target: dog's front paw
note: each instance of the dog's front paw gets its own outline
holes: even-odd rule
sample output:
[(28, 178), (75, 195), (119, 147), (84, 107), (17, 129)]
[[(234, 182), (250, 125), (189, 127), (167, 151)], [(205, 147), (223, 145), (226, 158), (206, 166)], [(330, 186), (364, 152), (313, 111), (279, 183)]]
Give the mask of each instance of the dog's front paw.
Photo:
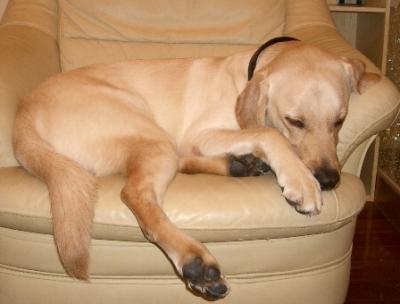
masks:
[(296, 211), (302, 214), (310, 215), (310, 216), (319, 214), (321, 212), (322, 202), (322, 198), (320, 186), (318, 182), (307, 168), (297, 172), (297, 173), (282, 177), (280, 183), (283, 188), (283, 195), (286, 199), (290, 205), (294, 207)]

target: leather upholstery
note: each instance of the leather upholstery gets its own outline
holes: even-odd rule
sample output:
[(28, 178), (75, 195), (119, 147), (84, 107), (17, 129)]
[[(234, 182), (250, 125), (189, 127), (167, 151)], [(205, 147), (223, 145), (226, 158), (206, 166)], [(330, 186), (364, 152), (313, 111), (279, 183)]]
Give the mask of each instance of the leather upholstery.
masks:
[[(0, 245), (3, 250), (0, 256), (0, 298), (4, 303), (25, 304), (28, 298), (30, 303), (46, 304), (61, 303), (172, 303), (208, 303), (206, 301), (194, 296), (186, 290), (181, 280), (176, 277), (170, 264), (163, 254), (152, 243), (93, 240), (91, 250), (91, 268), (92, 278), (90, 284), (75, 281), (64, 275), (51, 236), (39, 233), (30, 233), (0, 228)], [(207, 243), (207, 247), (219, 260), (229, 281), (231, 291), (229, 296), (216, 303), (253, 303), (257, 304), (272, 303), (321, 303), (332, 304), (343, 303), (346, 295), (349, 275), (351, 247), (355, 222), (351, 222), (332, 232), (315, 234), (290, 238), (233, 242), (221, 242)]]
[[(332, 191), (324, 192), (324, 212), (315, 217), (309, 217), (296, 213), (293, 209), (282, 197), (281, 191), (272, 174), (262, 177), (253, 177), (239, 178), (203, 175), (187, 175), (179, 174), (169, 186), (164, 201), (164, 209), (174, 223), (203, 242), (215, 242), (278, 238), (285, 238), (332, 231), (352, 220), (363, 206), (365, 198), (362, 183), (357, 177), (344, 173), (340, 186)], [(0, 226), (12, 229), (38, 233), (51, 234), (51, 220), (47, 189), (44, 184), (20, 168), (1, 168), (0, 174), (4, 180), (0, 185), (0, 202), (1, 200)], [(99, 177), (99, 196), (95, 213), (93, 237), (97, 239), (110, 240), (128, 240), (140, 242), (145, 241), (135, 218), (126, 206), (120, 202), (120, 191), (125, 183), (121, 176)]]
[(11, 135), (15, 113), (19, 100), (42, 81), (51, 75), (60, 71), (58, 46), (56, 41), (57, 25), (57, 5), (54, 1), (18, 0), (9, 1), (7, 9), (0, 24), (0, 108), (0, 167), (17, 166), (18, 164), (13, 155), (11, 140)]
[(118, 1), (118, 9), (109, 9), (109, 1), (98, 1), (94, 10), (92, 0), (60, 0), (60, 11), (59, 38), (61, 57), (62, 70), (69, 70), (84, 65), (100, 62), (110, 62), (131, 59), (169, 58), (201, 56), (222, 56), (254, 46), (275, 36), (283, 34), (285, 1), (264, 0), (244, 1), (238, 0), (198, 1), (183, 1), (179, 0), (169, 1), (135, 1), (133, 6), (130, 0)]
[[(44, 184), (21, 169), (12, 154), (11, 139), (12, 124), (19, 99), (49, 75), (89, 63), (138, 58), (169, 58), (195, 56), (221, 56), (252, 47), (275, 35), (290, 35), (345, 56), (366, 59), (363, 55), (346, 43), (336, 31), (324, 0), (185, 1), (139, 0), (98, 1), (59, 0), (60, 8), (55, 0), (11, 0), (0, 27), (0, 303), (54, 303), (202, 303), (206, 301), (189, 293), (173, 272), (172, 266), (158, 248), (145, 241), (134, 217), (120, 201), (119, 192), (123, 183), (122, 177), (112, 176), (99, 179), (99, 198), (96, 209), (91, 250), (91, 284), (74, 281), (64, 273), (53, 242), (47, 190)], [(186, 232), (204, 242), (220, 261), (231, 286), (231, 294), (219, 303), (313, 303), (336, 304), (344, 302), (348, 284), (353, 233), (357, 215), (365, 201), (364, 191), (356, 169), (361, 164), (371, 136), (388, 126), (398, 112), (399, 94), (391, 82), (385, 79), (364, 94), (352, 96), (349, 115), (341, 132), (338, 152), (348, 174), (343, 174), (340, 186), (335, 190), (324, 193), (325, 204), (321, 215), (310, 218), (298, 214), (285, 202), (272, 175), (254, 178), (234, 178), (202, 175), (192, 176), (178, 175), (167, 191), (164, 208), (173, 221)], [(378, 70), (367, 60), (368, 70)]]

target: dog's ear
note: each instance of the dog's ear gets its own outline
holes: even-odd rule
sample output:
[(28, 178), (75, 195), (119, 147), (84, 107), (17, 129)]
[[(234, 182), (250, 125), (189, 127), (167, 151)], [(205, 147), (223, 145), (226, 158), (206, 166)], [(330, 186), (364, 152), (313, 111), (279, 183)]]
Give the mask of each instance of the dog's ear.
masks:
[(237, 99), (235, 111), (237, 120), (241, 129), (265, 127), (265, 115), (268, 99), (267, 95), (268, 91), (268, 79), (265, 73), (260, 72), (255, 74), (253, 78), (249, 81), (247, 85)]
[(363, 61), (356, 59), (351, 59), (344, 57), (342, 57), (344, 68), (347, 75), (353, 92), (357, 92), (361, 94), (366, 91), (369, 87), (378, 82), (381, 78), (380, 74), (365, 72), (365, 64)]

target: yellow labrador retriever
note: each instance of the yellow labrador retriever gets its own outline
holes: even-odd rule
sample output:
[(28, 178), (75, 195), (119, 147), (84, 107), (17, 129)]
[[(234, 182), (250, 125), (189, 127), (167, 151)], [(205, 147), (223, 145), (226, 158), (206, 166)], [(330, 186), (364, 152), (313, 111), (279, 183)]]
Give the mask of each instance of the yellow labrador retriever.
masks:
[[(378, 75), (365, 73), (363, 62), (339, 57), (317, 48), (292, 39), (276, 39), (257, 51), (244, 52), (225, 58), (213, 58), (137, 61), (93, 65), (54, 76), (43, 83), (22, 101), (15, 120), (14, 147), (16, 156), (22, 166), (45, 182), (49, 188), (55, 240), (61, 260), (68, 274), (79, 279), (89, 280), (88, 268), (90, 232), (96, 197), (96, 176), (120, 173), (126, 175), (126, 184), (121, 192), (121, 199), (135, 215), (146, 237), (160, 247), (168, 256), (187, 285), (207, 297), (219, 298), (228, 294), (228, 288), (217, 261), (204, 246), (181, 231), (169, 220), (162, 209), (163, 195), (177, 172), (195, 173), (203, 172), (227, 175), (246, 175), (248, 163), (239, 155), (252, 154), (269, 165), (275, 173), (284, 196), (299, 212), (314, 215), (320, 213), (322, 204), (320, 189), (332, 189), (339, 180), (339, 164), (336, 154), (338, 132), (347, 114), (349, 95), (380, 79)], [(250, 71), (247, 70), (251, 58)]]

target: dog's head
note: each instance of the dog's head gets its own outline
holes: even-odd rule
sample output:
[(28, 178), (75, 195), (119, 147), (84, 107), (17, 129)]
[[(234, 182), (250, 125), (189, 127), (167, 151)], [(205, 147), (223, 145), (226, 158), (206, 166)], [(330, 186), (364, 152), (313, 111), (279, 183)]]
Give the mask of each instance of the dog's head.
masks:
[(347, 115), (350, 94), (354, 92), (360, 94), (380, 79), (379, 75), (365, 72), (365, 64), (360, 61), (336, 56), (313, 46), (306, 45), (300, 42), (292, 42), (275, 45), (263, 53), (257, 63), (257, 68), (254, 75), (238, 98), (236, 108), (237, 119), (241, 128), (272, 127), (280, 131), (290, 142), (299, 156), (321, 184), (321, 189), (332, 189), (338, 183), (340, 175), (340, 164), (337, 157), (336, 148), (338, 141), (338, 133)]

